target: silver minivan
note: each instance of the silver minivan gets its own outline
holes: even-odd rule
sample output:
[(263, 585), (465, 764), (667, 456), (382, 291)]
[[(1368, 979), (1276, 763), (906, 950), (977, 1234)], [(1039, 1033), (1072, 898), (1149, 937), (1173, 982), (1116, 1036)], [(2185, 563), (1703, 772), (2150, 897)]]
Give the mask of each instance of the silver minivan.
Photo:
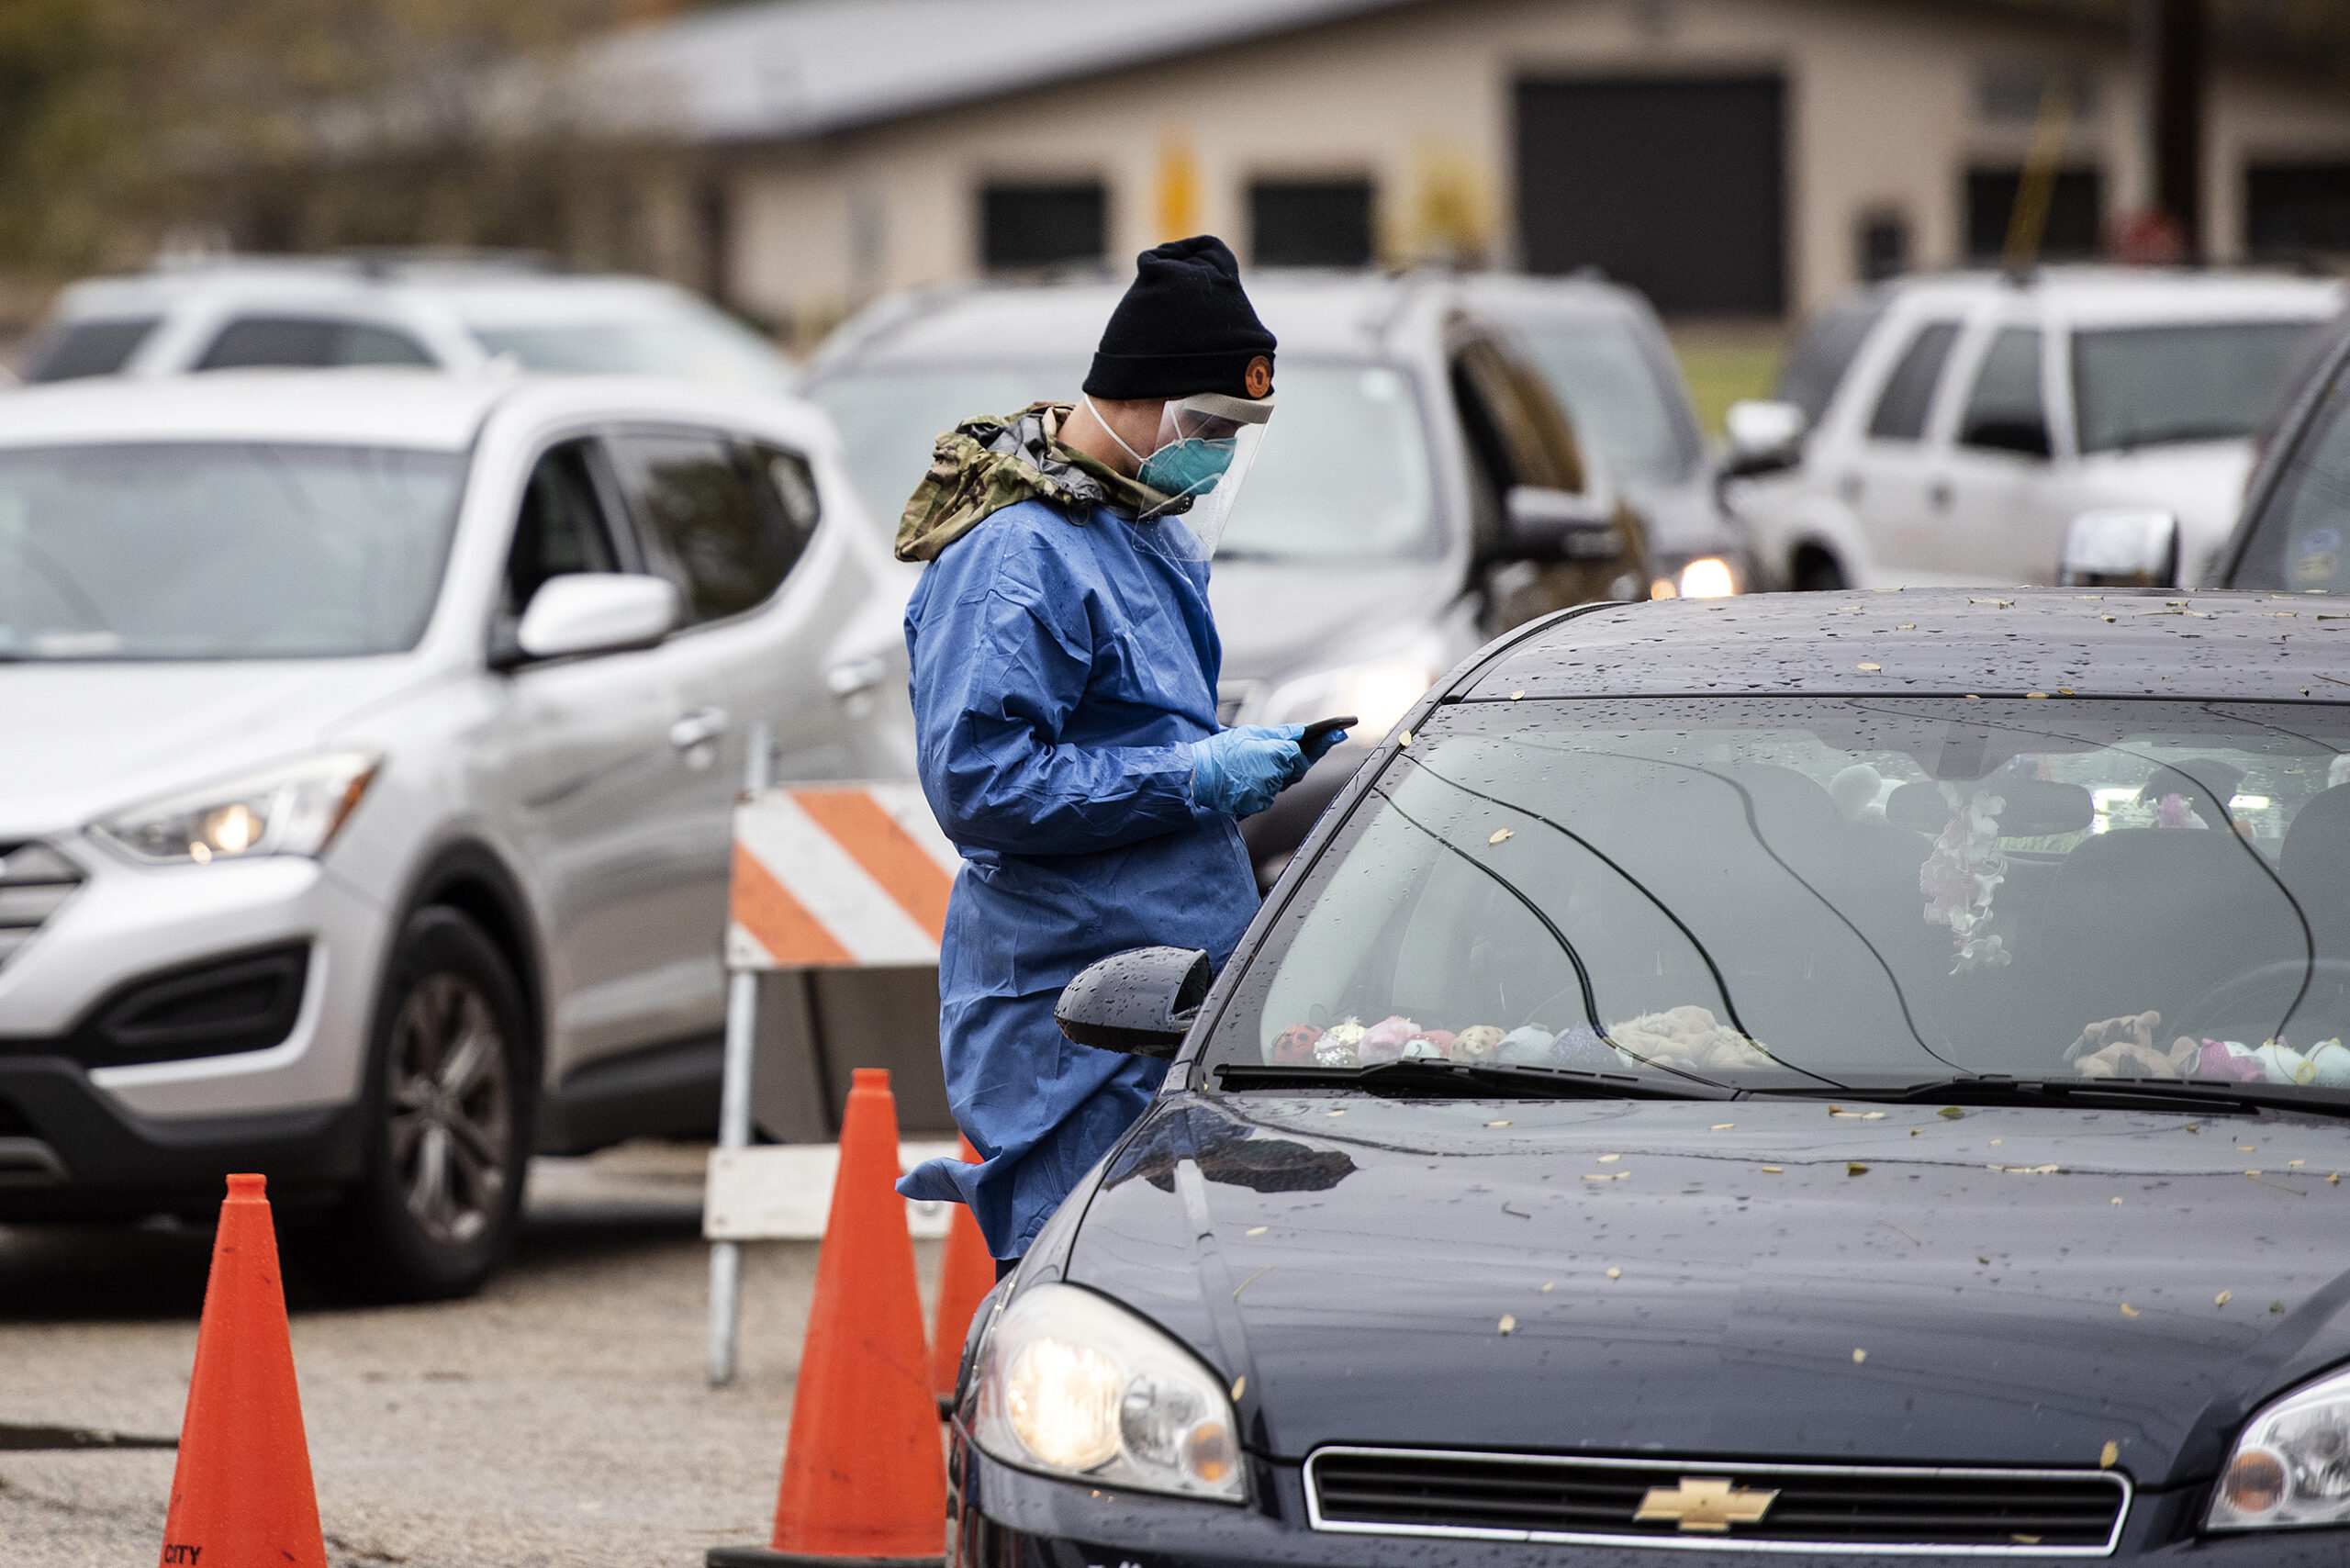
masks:
[(262, 1170), (344, 1282), (389, 1297), (457, 1294), (486, 1278), (513, 1228), (528, 1155), (713, 1125), (725, 994), (722, 962), (732, 806), (754, 727), (774, 735), (782, 778), (905, 777), (912, 762), (899, 623), (904, 596), (844, 474), (828, 424), (806, 405), (652, 381), (442, 375), (358, 370), (85, 382), (12, 395), (0, 413), (0, 1221), (208, 1211), (228, 1170)]

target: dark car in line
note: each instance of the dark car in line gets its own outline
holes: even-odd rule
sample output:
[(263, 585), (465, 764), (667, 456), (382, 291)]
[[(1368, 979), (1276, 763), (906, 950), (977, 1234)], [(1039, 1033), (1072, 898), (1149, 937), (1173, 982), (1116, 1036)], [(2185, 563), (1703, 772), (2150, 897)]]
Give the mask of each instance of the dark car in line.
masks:
[(2296, 595), (2020, 589), (1863, 592), (1580, 607), (1524, 626), (1455, 668), (1384, 741), (1315, 827), (1223, 973), (1181, 949), (1141, 949), (1096, 965), (1063, 995), (1062, 1027), (1080, 1042), (1175, 1058), (1162, 1096), (1065, 1204), (974, 1323), (950, 1429), (957, 1567), (1219, 1564), (1517, 1568), (1721, 1561), (1892, 1564), (1964, 1557), (2338, 1566), (2350, 1546), (2350, 789), (2331, 778), (2350, 741), (2341, 625)]

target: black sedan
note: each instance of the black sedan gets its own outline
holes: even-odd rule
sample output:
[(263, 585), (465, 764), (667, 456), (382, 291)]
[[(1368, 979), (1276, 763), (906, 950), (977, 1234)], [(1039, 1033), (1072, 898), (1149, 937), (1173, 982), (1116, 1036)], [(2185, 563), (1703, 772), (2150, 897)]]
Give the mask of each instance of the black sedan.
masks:
[(1454, 671), (1378, 751), (1308, 840), (1224, 974), (1171, 948), (1107, 959), (1063, 997), (1063, 1027), (1087, 1044), (1178, 1057), (1162, 1098), (1061, 1210), (975, 1325), (952, 1427), (953, 1556), (972, 1568), (1639, 1563), (1770, 1552), (1796, 1562), (1907, 1562), (1955, 1555), (2341, 1565), (2350, 1551), (2350, 793), (2331, 773), (2350, 745), (2350, 627), (2298, 595), (1878, 592), (1589, 608), (1536, 622)]

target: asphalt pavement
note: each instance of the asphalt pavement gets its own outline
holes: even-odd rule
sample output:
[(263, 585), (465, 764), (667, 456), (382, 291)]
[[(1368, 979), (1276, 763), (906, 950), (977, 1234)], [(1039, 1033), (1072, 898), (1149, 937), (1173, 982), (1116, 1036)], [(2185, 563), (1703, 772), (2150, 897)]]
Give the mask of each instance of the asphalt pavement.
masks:
[[(813, 1242), (746, 1247), (742, 1370), (732, 1387), (713, 1392), (705, 1384), (707, 1249), (699, 1234), (703, 1148), (637, 1143), (586, 1159), (534, 1162), (527, 1226), (507, 1268), (475, 1299), (420, 1306), (351, 1309), (322, 1305), (293, 1278), (292, 1336), (329, 1558), (333, 1564), (504, 1568), (697, 1565), (713, 1542), (764, 1542), (769, 1526), (818, 1249)], [(0, 1559), (13, 1568), (149, 1568), (158, 1556), (174, 1457), (170, 1448), (129, 1446), (177, 1435), (208, 1261), (208, 1227), (0, 1227)], [(928, 1317), (939, 1247), (916, 1243)]]

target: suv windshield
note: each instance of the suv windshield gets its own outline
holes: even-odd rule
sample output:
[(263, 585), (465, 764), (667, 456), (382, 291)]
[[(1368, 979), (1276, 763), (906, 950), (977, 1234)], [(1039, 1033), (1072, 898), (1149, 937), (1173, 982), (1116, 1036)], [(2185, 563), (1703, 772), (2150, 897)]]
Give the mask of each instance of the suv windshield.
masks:
[[(1425, 431), (1409, 377), (1388, 365), (1325, 363), (1281, 365), (1276, 380), (1277, 409), (1217, 553), (1217, 559), (1337, 560), (1422, 554), (1433, 545), (1434, 492)], [(1081, 362), (944, 369), (880, 369), (831, 378), (806, 388), (806, 395), (827, 411), (841, 434), (849, 470), (885, 538), (893, 536), (903, 505), (925, 473), (936, 435), (976, 415), (1010, 413), (1039, 398), (1069, 397), (1086, 374)]]
[(491, 356), (509, 355), (524, 369), (558, 374), (657, 375), (776, 392), (790, 391), (791, 373), (776, 350), (751, 331), (716, 311), (681, 309), (655, 318), (525, 325), (470, 325), (472, 333)]
[(1212, 1067), (1368, 1069), (1415, 1058), (1770, 1090), (1883, 1089), (1963, 1077), (2203, 1079), (2277, 1086), (2350, 1086), (2350, 787), (2340, 787), (2350, 708), (2058, 700), (1760, 700), (1472, 703), (1449, 708), (1394, 756), (1276, 926), (1218, 1021), (1206, 1058)]
[(1577, 434), (1592, 442), (1605, 461), (1622, 477), (1660, 483), (1678, 478), (1695, 464), (1697, 451), (1672, 405), (1663, 373), (1626, 324), (1612, 319), (1595, 316), (1566, 320), (1515, 320), (1514, 326), (1542, 376), (1572, 420)]
[(438, 589), (462, 479), (463, 458), (453, 454), (329, 445), (207, 442), (76, 446), (0, 451), (0, 659), (208, 659), (353, 655), (404, 650), (420, 634)]
[(2081, 453), (2127, 451), (2144, 446), (2244, 438), (2255, 430), (2273, 403), (2290, 356), (2314, 323), (2268, 320), (2080, 330), (2072, 339), (2074, 392)]

